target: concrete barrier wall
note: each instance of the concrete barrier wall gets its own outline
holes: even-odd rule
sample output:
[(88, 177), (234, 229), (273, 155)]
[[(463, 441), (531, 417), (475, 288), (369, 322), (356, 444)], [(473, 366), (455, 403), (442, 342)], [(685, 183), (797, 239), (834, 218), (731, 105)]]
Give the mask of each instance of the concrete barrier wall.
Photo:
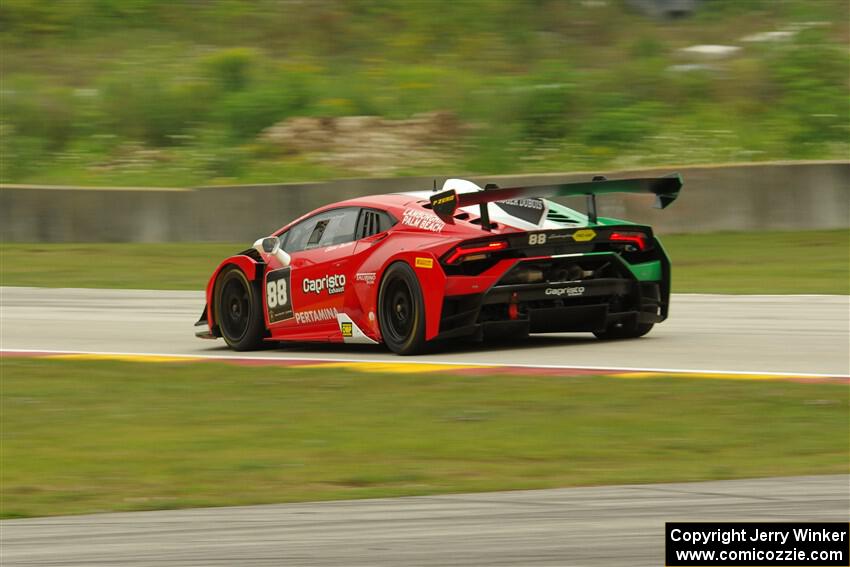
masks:
[[(110, 242), (251, 241), (286, 224), (290, 220), (327, 203), (370, 194), (431, 189), (433, 178), (413, 178), (337, 180), (332, 182), (181, 189), (44, 187), (0, 185), (0, 235), (4, 242)], [(612, 195), (599, 197), (600, 214), (654, 225), (658, 233), (704, 232), (726, 230), (805, 229), (850, 228), (850, 162), (795, 162), (719, 166), (677, 167), (610, 172), (472, 177), (480, 185), (491, 181), (503, 186), (585, 180), (596, 174), (603, 173), (610, 178), (659, 175), (679, 171), (683, 176), (685, 185), (678, 201), (662, 212), (651, 208), (652, 197), (640, 195)], [(583, 201), (568, 202), (583, 211)], [(446, 178), (437, 178), (439, 187)]]

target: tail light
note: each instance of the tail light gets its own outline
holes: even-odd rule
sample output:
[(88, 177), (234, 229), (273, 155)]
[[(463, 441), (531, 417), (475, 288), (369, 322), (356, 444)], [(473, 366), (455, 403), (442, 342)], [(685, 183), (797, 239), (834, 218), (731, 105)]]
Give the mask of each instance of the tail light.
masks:
[(491, 253), (509, 248), (507, 241), (498, 240), (489, 242), (471, 245), (459, 246), (453, 250), (445, 260), (446, 264), (455, 264), (466, 261), (479, 260), (484, 259)]
[(628, 249), (628, 244), (634, 247), (635, 251), (646, 251), (649, 247), (647, 235), (641, 232), (613, 232), (609, 238), (611, 242), (616, 242), (626, 244)]

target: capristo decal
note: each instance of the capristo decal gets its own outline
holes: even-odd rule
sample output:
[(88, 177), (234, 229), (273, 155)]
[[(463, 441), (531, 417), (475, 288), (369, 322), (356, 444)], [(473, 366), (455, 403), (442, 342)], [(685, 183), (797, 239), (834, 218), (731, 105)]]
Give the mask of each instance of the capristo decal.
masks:
[(271, 324), (292, 318), (293, 312), (291, 299), (290, 278), (290, 267), (270, 271), (266, 277), (266, 300), (269, 322)]
[(365, 273), (355, 273), (355, 281), (361, 282), (365, 283), (369, 285), (373, 285), (376, 280), (376, 272), (367, 272)]
[(564, 295), (571, 296), (579, 296), (583, 295), (585, 291), (585, 287), (581, 286), (576, 287), (552, 288), (545, 288), (545, 295), (557, 296), (559, 297)]
[(296, 323), (301, 324), (312, 323), (336, 319), (338, 312), (337, 308), (330, 307), (332, 308), (324, 308), (313, 310), (309, 310), (297, 312), (294, 315)]
[(433, 214), (413, 209), (406, 209), (403, 214), (402, 223), (406, 225), (424, 230), (438, 233), (442, 231), (446, 224)]
[(317, 279), (304, 279), (302, 282), (302, 290), (305, 294), (310, 293), (320, 294), (326, 290), (329, 295), (336, 294), (344, 292), (346, 281), (346, 277), (341, 274), (330, 274)]

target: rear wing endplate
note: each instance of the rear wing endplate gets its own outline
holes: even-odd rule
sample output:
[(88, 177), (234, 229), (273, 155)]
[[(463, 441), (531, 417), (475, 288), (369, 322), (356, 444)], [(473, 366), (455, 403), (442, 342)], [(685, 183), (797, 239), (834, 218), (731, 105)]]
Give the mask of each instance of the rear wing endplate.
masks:
[(489, 230), (489, 217), (486, 204), (492, 202), (535, 197), (550, 197), (587, 195), (588, 220), (595, 225), (597, 216), (595, 196), (600, 194), (617, 193), (650, 193), (656, 196), (655, 207), (662, 209), (670, 205), (677, 197), (683, 183), (680, 174), (675, 173), (662, 177), (636, 178), (608, 180), (603, 177), (594, 177), (592, 181), (572, 183), (503, 188), (488, 184), (484, 190), (458, 194), (453, 188), (431, 195), (430, 200), (433, 212), (445, 222), (452, 223), (454, 214), (458, 208), (477, 205), (481, 206), (482, 229)]

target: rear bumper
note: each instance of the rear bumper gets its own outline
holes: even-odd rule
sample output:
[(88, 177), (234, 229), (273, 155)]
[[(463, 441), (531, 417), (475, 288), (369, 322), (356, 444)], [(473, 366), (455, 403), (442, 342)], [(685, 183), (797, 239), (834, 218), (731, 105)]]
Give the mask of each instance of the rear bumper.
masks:
[[(438, 339), (471, 336), (485, 337), (490, 334), (506, 335), (531, 333), (584, 332), (602, 331), (619, 322), (625, 325), (658, 323), (666, 318), (667, 302), (666, 286), (661, 282), (638, 281), (623, 264), (616, 276), (582, 280), (508, 284), (498, 282), (484, 293), (447, 297), (444, 302)], [(617, 258), (609, 257), (605, 261), (618, 262)]]

